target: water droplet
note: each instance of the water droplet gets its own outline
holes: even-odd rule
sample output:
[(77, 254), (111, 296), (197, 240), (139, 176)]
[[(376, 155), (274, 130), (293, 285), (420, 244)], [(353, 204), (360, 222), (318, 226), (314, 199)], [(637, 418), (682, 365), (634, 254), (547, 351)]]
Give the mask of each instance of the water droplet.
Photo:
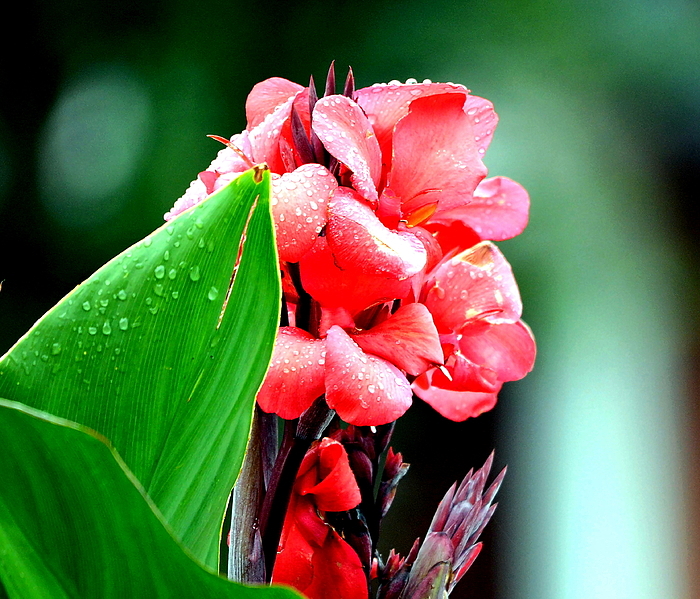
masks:
[(89, 301), (85, 301), (84, 303), (83, 301), (82, 307), (84, 311), (90, 311), (91, 307), (91, 305)]
[(193, 239), (194, 235), (194, 229), (195, 228), (191, 227), (187, 229), (186, 234), (187, 238), (191, 240)]
[(158, 307), (156, 306), (152, 306), (154, 307), (149, 308), (149, 312), (154, 315), (158, 312)]
[(166, 227), (166, 232), (167, 230), (168, 235), (172, 236), (174, 232), (174, 228), (171, 224), (171, 226)]
[(107, 299), (101, 299), (99, 302), (101, 306), (106, 308), (109, 304), (109, 300)]
[(51, 355), (55, 356), (60, 354), (62, 350), (60, 343), (53, 343), (51, 349)]
[(106, 321), (102, 327), (102, 331), (104, 335), (110, 335), (112, 331), (110, 322)]
[(154, 293), (157, 295), (162, 297), (164, 294), (164, 288), (162, 284), (158, 283), (159, 284), (154, 285)]
[(144, 240), (143, 244), (146, 248), (147, 247), (151, 246), (152, 242), (152, 240), (151, 236), (147, 236)]
[(165, 275), (165, 267), (162, 265), (158, 265), (155, 269), (154, 273), (156, 278), (159, 279), (163, 279)]
[(195, 222), (195, 226), (200, 229), (204, 228), (204, 224), (202, 220), (198, 217)]
[(45, 354), (42, 354), (40, 359), (45, 362), (47, 362), (49, 358), (49, 356)]
[(176, 278), (177, 272), (177, 270), (173, 268), (174, 269), (170, 269), (168, 273), (168, 277), (172, 280)]
[(208, 244), (207, 249), (208, 252), (213, 252), (214, 248), (214, 243), (210, 241)]
[(97, 328), (93, 326), (90, 326), (88, 329), (88, 333), (91, 335), (95, 335), (97, 332)]
[(127, 292), (123, 289), (117, 293), (117, 297), (118, 299), (123, 301), (127, 299)]
[(114, 351), (115, 354), (118, 355), (121, 353), (121, 349), (119, 348), (115, 348)]
[(147, 305), (151, 305), (153, 300), (152, 299), (151, 297), (147, 297), (145, 300), (145, 302)]
[(197, 282), (200, 278), (200, 271), (199, 266), (194, 266), (192, 267), (191, 267), (189, 272), (189, 276), (191, 280)]
[(128, 318), (125, 317), (120, 319), (119, 324), (119, 329), (123, 331), (127, 330), (129, 326)]
[(163, 258), (164, 261), (168, 261), (170, 258), (170, 252), (166, 250), (164, 253)]
[(179, 248), (181, 246), (181, 242), (179, 241), (175, 241), (177, 242), (173, 242), (175, 243), (173, 244), (175, 248)]
[(198, 247), (201, 249), (205, 247), (205, 244), (204, 239), (200, 239), (198, 243)]
[(216, 287), (212, 286), (209, 290), (207, 295), (208, 299), (212, 301), (216, 299), (218, 295), (218, 290)]
[(173, 291), (172, 294), (171, 293), (173, 299), (178, 299), (179, 297), (179, 292), (177, 291)]

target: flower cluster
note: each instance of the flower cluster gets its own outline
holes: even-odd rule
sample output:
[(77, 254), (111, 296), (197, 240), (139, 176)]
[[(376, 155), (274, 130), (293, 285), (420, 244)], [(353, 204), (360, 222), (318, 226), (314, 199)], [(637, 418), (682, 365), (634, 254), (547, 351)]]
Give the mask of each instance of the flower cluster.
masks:
[(318, 99), (313, 84), (307, 88), (279, 77), (256, 84), (246, 101), (247, 129), (230, 139), (207, 170), (202, 172), (165, 218), (171, 218), (216, 191), (254, 163), (267, 162), (272, 172), (272, 207), (283, 280), (287, 325), (280, 328), (270, 369), (257, 400), (262, 409), (288, 419), (298, 418), (321, 394), (344, 421), (357, 425), (378, 425), (394, 421), (409, 408), (414, 393), (447, 418), (460, 422), (492, 408), (503, 382), (521, 379), (532, 367), (536, 350), (533, 335), (521, 319), (522, 305), (510, 265), (493, 242), (517, 236), (528, 223), (529, 197), (520, 185), (504, 177), (487, 178), (483, 160), (498, 120), (490, 102), (453, 83), (415, 82), (380, 84), (356, 90), (350, 73), (343, 94), (335, 94), (335, 82), (326, 85), (326, 95)]

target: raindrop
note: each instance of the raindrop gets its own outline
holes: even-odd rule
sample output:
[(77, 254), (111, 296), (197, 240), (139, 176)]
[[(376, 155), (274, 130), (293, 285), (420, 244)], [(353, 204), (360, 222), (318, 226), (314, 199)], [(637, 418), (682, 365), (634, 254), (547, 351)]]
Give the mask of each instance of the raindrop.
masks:
[(92, 326), (88, 328), (88, 333), (91, 335), (96, 335), (97, 331), (97, 328), (93, 326)]
[(119, 324), (119, 329), (123, 331), (127, 330), (129, 326), (128, 318), (125, 317), (120, 319)]
[(212, 301), (216, 299), (218, 295), (218, 290), (216, 287), (212, 286), (209, 290), (207, 295), (208, 299)]
[(164, 294), (164, 289), (162, 284), (159, 283), (154, 286), (154, 293), (157, 295), (162, 297)]
[(101, 306), (106, 308), (109, 304), (109, 300), (107, 299), (103, 299), (99, 301), (99, 302)]
[(154, 307), (149, 308), (149, 312), (154, 315), (158, 312), (158, 307), (156, 306), (152, 306)]
[(171, 295), (172, 295), (173, 299), (178, 299), (179, 297), (179, 292), (177, 291), (173, 291)]
[(177, 272), (177, 270), (173, 268), (174, 269), (170, 269), (168, 273), (168, 277), (172, 280), (176, 278)]
[(204, 224), (202, 220), (198, 217), (195, 222), (195, 226), (200, 229), (204, 228)]
[(102, 331), (104, 335), (110, 335), (112, 331), (110, 322), (106, 321), (102, 327)]
[(127, 299), (127, 294), (125, 290), (123, 289), (117, 293), (117, 297), (118, 299), (123, 301)]
[(189, 276), (191, 280), (197, 282), (200, 278), (200, 271), (199, 266), (194, 266), (192, 267), (191, 267), (189, 272)]
[(60, 354), (62, 350), (60, 343), (53, 343), (51, 349), (51, 355), (55, 356)]
[(151, 297), (147, 297), (145, 300), (145, 302), (147, 305), (151, 305), (153, 300), (152, 299)]
[(85, 301), (82, 305), (83, 310), (88, 311), (90, 311), (91, 307), (91, 305), (89, 301)]
[(166, 250), (164, 253), (163, 258), (164, 261), (168, 261), (170, 258), (170, 252)]
[(156, 278), (159, 279), (163, 279), (165, 275), (165, 267), (162, 265), (158, 265), (155, 269), (154, 273)]
[(167, 230), (168, 235), (172, 236), (174, 232), (174, 228), (171, 224), (171, 226), (166, 227), (166, 232)]
[(152, 238), (149, 236), (147, 236), (144, 240), (143, 245), (146, 247), (150, 247), (152, 243)]

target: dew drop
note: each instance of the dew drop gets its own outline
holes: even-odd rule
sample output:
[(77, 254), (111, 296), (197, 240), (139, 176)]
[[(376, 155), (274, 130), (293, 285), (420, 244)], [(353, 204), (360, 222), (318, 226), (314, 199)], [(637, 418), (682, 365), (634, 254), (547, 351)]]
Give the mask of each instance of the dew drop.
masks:
[(194, 265), (196, 266), (191, 267), (189, 272), (189, 276), (191, 280), (197, 282), (200, 278), (200, 271), (199, 266)]
[(159, 279), (163, 279), (165, 275), (165, 267), (162, 265), (158, 265), (155, 269), (154, 273), (156, 278)]
[(158, 283), (159, 284), (154, 285), (154, 293), (157, 295), (162, 297), (164, 294), (164, 289), (162, 284)]
[(195, 226), (200, 229), (204, 228), (204, 224), (202, 220), (198, 217), (195, 222)]
[(158, 312), (158, 307), (156, 306), (152, 306), (154, 307), (149, 308), (149, 312), (154, 315)]
[(101, 299), (99, 302), (101, 306), (106, 308), (109, 304), (109, 300), (107, 299)]
[(127, 299), (127, 294), (125, 290), (123, 289), (117, 293), (117, 297), (118, 299), (123, 301)]
[(170, 252), (166, 250), (164, 253), (163, 258), (164, 261), (168, 261), (170, 258)]
[(172, 236), (174, 232), (174, 228), (171, 224), (171, 226), (166, 227), (166, 232), (167, 230), (168, 235)]
[(55, 356), (60, 354), (62, 350), (60, 343), (53, 343), (51, 349), (51, 355)]
[(96, 335), (97, 331), (97, 328), (93, 326), (90, 326), (88, 329), (88, 333), (93, 336)]
[(110, 335), (112, 331), (110, 322), (106, 321), (102, 327), (102, 331), (104, 335)]
[(170, 269), (168, 273), (168, 277), (172, 280), (176, 278), (177, 272), (177, 270), (173, 268), (174, 269)]
[(218, 290), (216, 287), (212, 286), (209, 290), (207, 295), (208, 299), (212, 301), (216, 299), (218, 295)]
[(91, 305), (89, 301), (85, 301), (84, 303), (83, 301), (82, 307), (84, 311), (90, 311), (91, 307)]
[(177, 291), (173, 291), (172, 294), (171, 293), (173, 299), (178, 299), (179, 297), (179, 292)]
[(129, 323), (128, 318), (125, 317), (120, 319), (119, 324), (119, 329), (123, 331), (127, 330), (129, 326)]

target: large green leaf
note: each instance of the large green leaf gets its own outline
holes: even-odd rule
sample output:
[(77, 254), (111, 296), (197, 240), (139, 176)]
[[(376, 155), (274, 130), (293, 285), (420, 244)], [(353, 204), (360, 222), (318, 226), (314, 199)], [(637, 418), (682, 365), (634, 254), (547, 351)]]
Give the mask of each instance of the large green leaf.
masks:
[[(248, 437), (254, 397), (269, 362), (280, 310), (280, 282), (269, 203), (269, 171), (256, 170), (247, 172), (197, 206), (184, 213), (109, 262), (47, 313), (0, 361), (0, 395), (88, 427), (108, 438), (159, 508), (178, 537), (195, 556), (212, 567), (217, 567), (218, 537), (226, 500), (239, 470)], [(247, 228), (241, 256), (240, 241)]]
[(168, 532), (157, 510), (116, 452), (94, 433), (84, 427), (0, 398), (0, 428), (3, 432), (0, 447), (0, 589), (3, 584), (10, 598), (29, 599), (89, 598), (178, 598), (299, 599), (297, 594), (282, 588), (248, 587), (231, 582), (205, 570), (188, 556)]

